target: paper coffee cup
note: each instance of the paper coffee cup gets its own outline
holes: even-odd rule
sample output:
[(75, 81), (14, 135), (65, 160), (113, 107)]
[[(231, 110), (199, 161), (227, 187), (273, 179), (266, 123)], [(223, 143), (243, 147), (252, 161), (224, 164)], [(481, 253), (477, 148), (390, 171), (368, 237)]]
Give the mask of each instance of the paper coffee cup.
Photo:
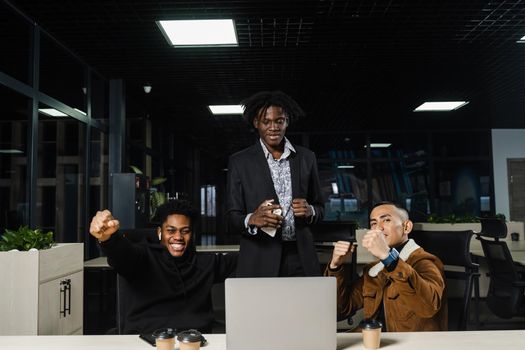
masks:
[(200, 332), (194, 329), (190, 329), (185, 331), (179, 332), (177, 336), (179, 343), (180, 350), (199, 350), (201, 345), (202, 335)]
[(174, 350), (175, 344), (175, 330), (171, 328), (160, 328), (162, 329), (158, 329), (153, 332), (153, 337), (155, 338), (155, 342), (157, 350)]
[[(261, 230), (262, 230), (272, 237), (274, 237), (276, 233), (277, 229), (272, 227), (262, 227)], [(282, 209), (278, 208), (275, 209), (271, 212), (276, 215), (282, 215)], [(272, 205), (273, 203), (273, 201), (268, 201), (267, 200), (266, 205)]]
[(360, 325), (361, 329), (362, 329), (363, 343), (364, 348), (368, 350), (374, 350), (379, 349), (380, 345), (381, 330), (382, 326), (381, 322), (374, 320), (363, 320)]

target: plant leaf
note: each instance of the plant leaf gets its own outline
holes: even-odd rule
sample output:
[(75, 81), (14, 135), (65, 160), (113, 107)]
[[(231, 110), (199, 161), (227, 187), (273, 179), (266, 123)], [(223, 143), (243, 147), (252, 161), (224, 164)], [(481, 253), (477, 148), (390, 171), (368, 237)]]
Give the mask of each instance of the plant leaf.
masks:
[(168, 179), (164, 177), (158, 177), (160, 178), (156, 178), (152, 179), (151, 184), (154, 186), (159, 185), (163, 183)]
[(135, 172), (133, 173), (139, 174), (143, 174), (143, 173), (138, 167), (131, 165), (130, 164), (130, 168)]
[(27, 226), (21, 226), (16, 230), (6, 230), (0, 242), (0, 251), (7, 251), (15, 249), (23, 252), (32, 248), (41, 249), (46, 249), (51, 247), (54, 243), (53, 232), (50, 231), (44, 234), (41, 229), (32, 229)]

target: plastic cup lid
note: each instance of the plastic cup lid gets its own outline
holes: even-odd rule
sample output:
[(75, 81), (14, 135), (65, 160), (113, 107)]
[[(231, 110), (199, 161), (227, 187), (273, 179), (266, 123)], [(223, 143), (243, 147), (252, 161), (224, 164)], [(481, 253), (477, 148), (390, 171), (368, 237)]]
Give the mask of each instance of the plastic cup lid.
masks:
[(182, 331), (178, 333), (177, 338), (180, 342), (188, 343), (199, 342), (200, 342), (202, 338), (202, 334), (198, 331), (194, 329), (190, 329), (188, 330)]
[(360, 328), (365, 329), (375, 329), (382, 328), (382, 324), (380, 321), (373, 319), (365, 319), (359, 324)]
[(176, 330), (171, 328), (162, 328), (154, 331), (152, 335), (157, 339), (167, 339), (174, 338), (176, 334)]

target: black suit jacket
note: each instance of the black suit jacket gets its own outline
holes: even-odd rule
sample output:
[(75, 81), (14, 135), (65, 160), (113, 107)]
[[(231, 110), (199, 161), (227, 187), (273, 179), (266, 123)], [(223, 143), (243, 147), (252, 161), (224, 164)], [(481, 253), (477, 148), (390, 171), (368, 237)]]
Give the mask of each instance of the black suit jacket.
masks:
[[(258, 140), (254, 145), (230, 156), (228, 169), (227, 208), (230, 232), (240, 233), (240, 252), (237, 273), (237, 277), (278, 277), (282, 250), (282, 240), (279, 229), (273, 238), (259, 229), (257, 235), (250, 235), (245, 226), (244, 221), (248, 213), (253, 213), (264, 200), (273, 199), (278, 203), (278, 197), (275, 191), (269, 167), (260, 143)], [(324, 212), (324, 202), (320, 186), (315, 154), (306, 148), (294, 145), (296, 152), (292, 152), (289, 158), (292, 186), (292, 198), (305, 198), (309, 204), (314, 206), (315, 214), (312, 221), (308, 223), (305, 219), (295, 218), (295, 228), (299, 255), (306, 275), (311, 276), (320, 275), (320, 267), (313, 241), (313, 236), (307, 224), (313, 224), (322, 219)]]

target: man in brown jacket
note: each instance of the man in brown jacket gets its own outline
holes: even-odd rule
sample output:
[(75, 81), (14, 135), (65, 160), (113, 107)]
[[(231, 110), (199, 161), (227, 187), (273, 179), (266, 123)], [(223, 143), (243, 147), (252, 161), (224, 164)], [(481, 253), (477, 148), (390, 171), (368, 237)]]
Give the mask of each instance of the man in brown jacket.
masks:
[(375, 206), (370, 215), (370, 229), (363, 238), (361, 245), (380, 261), (365, 266), (363, 276), (349, 286), (345, 284), (343, 266), (346, 257), (355, 249), (349, 242), (340, 241), (336, 243), (330, 264), (326, 268), (325, 275), (337, 277), (338, 314), (348, 317), (360, 308), (364, 308), (364, 317), (368, 319), (379, 319), (383, 324), (386, 331), (398, 332), (403, 331), (448, 331), (448, 315), (443, 264), (438, 258), (417, 245), (414, 240), (407, 238), (413, 226), (405, 210), (392, 203), (383, 202)]

